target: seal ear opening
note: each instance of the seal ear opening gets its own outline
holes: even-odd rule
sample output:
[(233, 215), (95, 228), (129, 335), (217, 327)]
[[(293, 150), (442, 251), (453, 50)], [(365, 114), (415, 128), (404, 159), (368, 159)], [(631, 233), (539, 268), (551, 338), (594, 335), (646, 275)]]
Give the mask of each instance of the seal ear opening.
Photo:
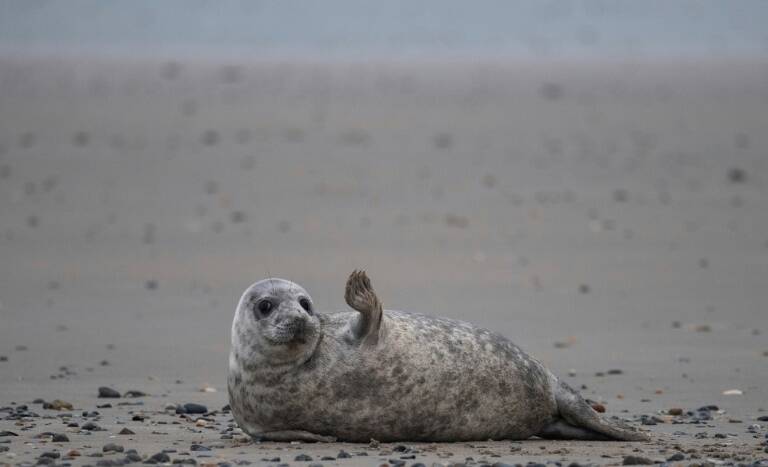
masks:
[(383, 312), (381, 303), (377, 296), (365, 271), (359, 270), (355, 270), (350, 275), (347, 281), (345, 291), (345, 300), (349, 306), (360, 313), (357, 322), (353, 324), (352, 331), (355, 339), (364, 344), (375, 345), (378, 341), (379, 333)]

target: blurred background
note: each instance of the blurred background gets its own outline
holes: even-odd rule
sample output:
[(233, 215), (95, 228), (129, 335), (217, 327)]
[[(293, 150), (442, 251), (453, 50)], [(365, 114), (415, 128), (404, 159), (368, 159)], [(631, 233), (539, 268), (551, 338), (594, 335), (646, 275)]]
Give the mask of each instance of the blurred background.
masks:
[[(322, 310), (344, 310), (343, 285), (352, 268), (366, 268), (386, 307), (465, 319), (507, 335), (560, 374), (596, 387), (618, 407), (632, 408), (648, 397), (718, 402), (724, 389), (739, 388), (746, 411), (768, 396), (765, 380), (768, 350), (768, 3), (764, 1), (482, 1), (308, 2), (286, 1), (5, 1), (0, 2), (0, 345), (2, 392), (9, 398), (54, 386), (68, 392), (84, 381), (143, 381), (150, 390), (184, 381), (190, 391), (205, 383), (223, 392), (232, 315), (240, 294), (253, 281), (272, 275), (302, 283)], [(609, 369), (623, 371), (596, 383), (590, 378)]]

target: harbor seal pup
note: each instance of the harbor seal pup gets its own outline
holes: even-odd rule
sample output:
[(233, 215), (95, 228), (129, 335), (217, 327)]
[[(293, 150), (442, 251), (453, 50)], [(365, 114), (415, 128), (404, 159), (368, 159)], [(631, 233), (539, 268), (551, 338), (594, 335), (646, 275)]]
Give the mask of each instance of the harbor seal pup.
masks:
[(354, 312), (319, 313), (310, 295), (299, 285), (283, 279), (265, 279), (250, 286), (239, 301), (232, 326), (232, 345), (229, 360), (228, 387), (232, 413), (239, 426), (255, 439), (277, 441), (393, 441), (430, 441), (441, 442), (498, 439), (525, 439), (531, 437), (592, 440), (649, 440), (648, 435), (615, 420), (600, 417), (579, 394), (503, 336), (461, 321), (398, 311), (384, 310), (365, 272), (352, 272), (346, 285), (345, 300)]

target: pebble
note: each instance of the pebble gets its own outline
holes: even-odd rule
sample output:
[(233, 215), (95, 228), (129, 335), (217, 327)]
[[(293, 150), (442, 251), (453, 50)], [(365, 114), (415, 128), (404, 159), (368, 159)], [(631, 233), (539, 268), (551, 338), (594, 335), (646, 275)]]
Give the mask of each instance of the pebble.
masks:
[(176, 408), (176, 413), (199, 414), (204, 414), (208, 412), (207, 407), (203, 405), (192, 403), (185, 403), (184, 405)]
[(190, 450), (193, 451), (210, 451), (212, 450), (208, 447), (198, 444), (193, 444), (190, 446)]
[(132, 435), (136, 433), (134, 432), (128, 428), (124, 428), (117, 434), (122, 435)]
[(683, 410), (680, 408), (671, 408), (668, 410), (668, 414), (674, 416), (679, 416), (683, 414)]
[(151, 464), (156, 463), (169, 463), (170, 461), (170, 457), (164, 452), (160, 452), (151, 456), (145, 463)]
[(61, 400), (57, 399), (49, 403), (43, 403), (43, 408), (51, 410), (66, 410), (70, 411), (73, 410), (73, 406), (71, 403)]
[(311, 461), (313, 460), (312, 457), (306, 454), (299, 454), (293, 459), (296, 461)]
[(666, 459), (669, 462), (674, 462), (681, 461), (685, 459), (685, 455), (681, 453), (676, 453)]
[(625, 456), (623, 460), (622, 465), (650, 465), (655, 464), (655, 462), (645, 457), (637, 456), (629, 455), (631, 456)]
[(346, 458), (350, 458), (353, 456), (347, 452), (341, 449), (337, 455), (337, 458), (342, 459)]
[(141, 391), (135, 390), (130, 390), (125, 393), (123, 397), (130, 398), (136, 398), (143, 397), (147, 396), (147, 394)]
[(98, 397), (101, 398), (120, 398), (121, 396), (119, 392), (114, 389), (107, 387), (103, 386), (98, 388)]
[(61, 434), (57, 433), (52, 435), (52, 442), (69, 442), (69, 438), (64, 434)]
[(109, 443), (105, 445), (104, 445), (102, 449), (102, 452), (122, 452), (124, 451), (124, 447), (120, 445), (113, 443)]
[(100, 431), (103, 429), (96, 424), (97, 423), (92, 422), (88, 422), (84, 424), (80, 427), (84, 430), (89, 431)]

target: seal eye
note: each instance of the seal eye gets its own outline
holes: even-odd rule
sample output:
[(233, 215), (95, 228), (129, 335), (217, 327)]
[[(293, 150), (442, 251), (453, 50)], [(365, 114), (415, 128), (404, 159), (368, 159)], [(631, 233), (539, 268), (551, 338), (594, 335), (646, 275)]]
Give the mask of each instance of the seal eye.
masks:
[(299, 303), (304, 310), (306, 311), (310, 314), (312, 313), (311, 306), (309, 300), (305, 298), (300, 298)]
[(269, 314), (272, 310), (274, 306), (271, 300), (262, 300), (262, 301), (258, 303), (257, 307), (260, 312), (265, 316)]

